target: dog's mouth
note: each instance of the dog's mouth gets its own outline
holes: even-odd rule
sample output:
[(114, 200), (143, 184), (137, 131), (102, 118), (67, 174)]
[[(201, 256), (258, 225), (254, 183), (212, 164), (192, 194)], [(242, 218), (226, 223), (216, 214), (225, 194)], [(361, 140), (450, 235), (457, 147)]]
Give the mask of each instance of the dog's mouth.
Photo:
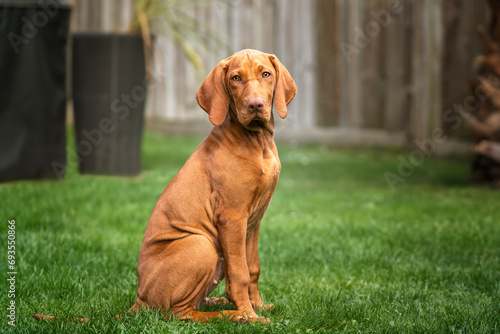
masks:
[(247, 130), (255, 132), (259, 132), (266, 131), (270, 132), (272, 134), (274, 133), (272, 125), (268, 122), (258, 118), (254, 118), (254, 119), (245, 125), (244, 126)]
[(253, 119), (252, 121), (248, 123), (247, 127), (252, 128), (260, 128), (264, 127), (264, 122), (262, 120), (258, 119)]
[(270, 119), (269, 115), (265, 112), (260, 112), (256, 114), (250, 113), (244, 109), (243, 111), (236, 113), (239, 123), (245, 128), (250, 131), (256, 132), (260, 132), (263, 130), (267, 130), (271, 132), (273, 127), (270, 123)]

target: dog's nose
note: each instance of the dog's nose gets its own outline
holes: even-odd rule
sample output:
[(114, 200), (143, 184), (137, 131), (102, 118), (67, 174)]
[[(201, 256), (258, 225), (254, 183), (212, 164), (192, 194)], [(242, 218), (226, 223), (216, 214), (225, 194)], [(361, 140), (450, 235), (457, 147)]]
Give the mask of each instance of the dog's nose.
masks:
[(264, 102), (262, 98), (258, 97), (254, 98), (252, 98), (247, 101), (246, 106), (249, 111), (257, 112), (258, 111), (262, 111), (264, 107)]

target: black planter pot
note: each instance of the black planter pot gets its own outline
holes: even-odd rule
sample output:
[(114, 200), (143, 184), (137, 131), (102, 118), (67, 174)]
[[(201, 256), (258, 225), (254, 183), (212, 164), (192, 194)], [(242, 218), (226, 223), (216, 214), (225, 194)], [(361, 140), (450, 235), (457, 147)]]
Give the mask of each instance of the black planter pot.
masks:
[(0, 182), (24, 179), (38, 179), (42, 178), (63, 179), (66, 166), (66, 49), (68, 37), (71, 8), (63, 3), (54, 1), (0, 1), (0, 75)]
[(77, 151), (79, 158), (79, 169), (82, 174), (133, 175), (140, 173), (140, 159), (145, 100), (147, 93), (145, 74), (144, 52), (142, 39), (139, 35), (123, 34), (79, 33), (73, 35), (73, 96)]

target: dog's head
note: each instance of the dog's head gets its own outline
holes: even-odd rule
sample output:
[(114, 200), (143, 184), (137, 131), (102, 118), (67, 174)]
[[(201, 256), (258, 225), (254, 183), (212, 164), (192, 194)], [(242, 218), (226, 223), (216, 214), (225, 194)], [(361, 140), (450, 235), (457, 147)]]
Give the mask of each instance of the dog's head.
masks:
[(280, 118), (285, 118), (287, 114), (287, 106), (295, 96), (297, 88), (287, 69), (283, 66), (276, 56), (253, 50), (243, 50), (220, 62), (209, 74), (196, 94), (197, 103), (209, 114), (209, 121), (216, 126), (222, 124), (229, 109), (234, 111), (240, 123), (249, 130), (254, 131), (261, 127), (263, 123), (268, 123), (272, 115), (273, 100)]

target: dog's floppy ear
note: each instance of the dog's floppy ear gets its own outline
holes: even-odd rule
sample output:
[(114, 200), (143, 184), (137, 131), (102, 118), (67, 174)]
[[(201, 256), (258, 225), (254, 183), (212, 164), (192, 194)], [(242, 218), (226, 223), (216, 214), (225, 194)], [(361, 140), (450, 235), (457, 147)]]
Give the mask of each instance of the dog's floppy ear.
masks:
[(199, 89), (196, 94), (196, 99), (199, 105), (209, 116), (209, 120), (214, 126), (218, 126), (224, 121), (229, 108), (230, 98), (225, 85), (225, 77), (231, 56), (230, 57), (218, 63), (214, 69), (210, 72)]
[(285, 118), (287, 115), (287, 106), (292, 100), (296, 94), (297, 90), (296, 84), (288, 71), (281, 63), (277, 57), (273, 55), (268, 55), (268, 56), (274, 67), (276, 72), (277, 80), (276, 86), (274, 94), (274, 102), (278, 113), (281, 118)]

